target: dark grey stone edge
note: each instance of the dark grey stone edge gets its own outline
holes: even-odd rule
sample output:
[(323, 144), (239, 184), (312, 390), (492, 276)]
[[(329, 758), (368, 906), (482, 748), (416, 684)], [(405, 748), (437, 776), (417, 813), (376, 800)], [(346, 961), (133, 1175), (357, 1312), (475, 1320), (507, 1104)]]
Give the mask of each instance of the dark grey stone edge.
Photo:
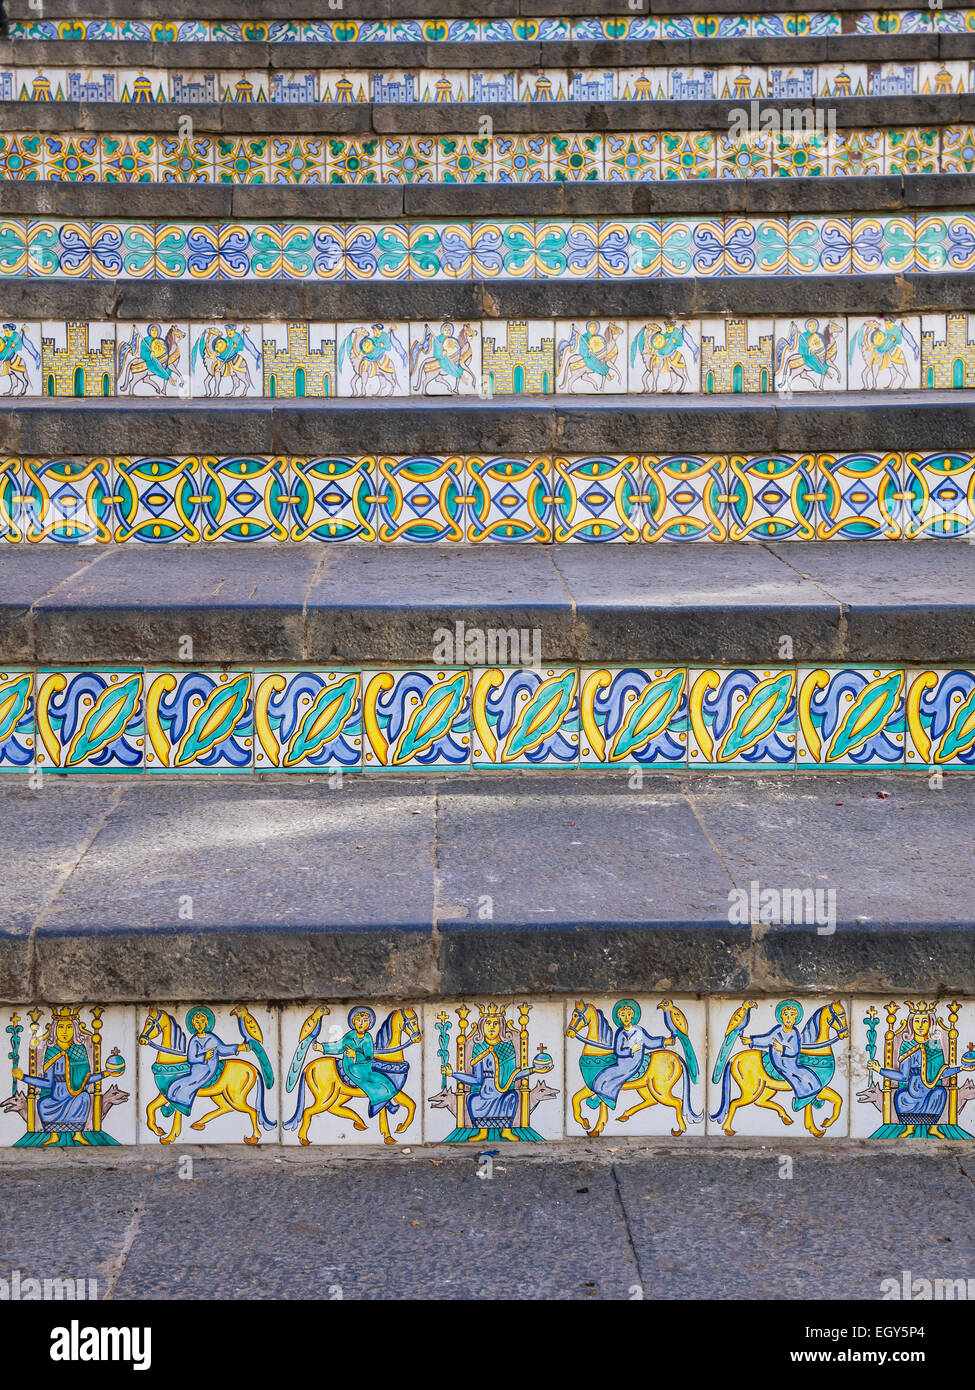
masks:
[(321, 218), (347, 221), (354, 218), (423, 218), (559, 216), (596, 217), (743, 213), (818, 213), (926, 211), (975, 206), (975, 174), (932, 174), (792, 179), (712, 180), (616, 183), (349, 185), (113, 184), (48, 181), (0, 183), (0, 214), (11, 216), (196, 219), (219, 218)]
[(418, 1001), (468, 994), (566, 994), (623, 991), (781, 994), (782, 990), (878, 995), (915, 989), (926, 995), (975, 994), (975, 955), (970, 948), (974, 923), (905, 922), (839, 926), (834, 936), (817, 936), (814, 928), (763, 933), (718, 922), (678, 922), (643, 924), (625, 922), (588, 925), (443, 929), (428, 927), (281, 929), (255, 924), (251, 929), (41, 933), (32, 956), (28, 939), (0, 938), (0, 994), (7, 1001), (140, 1003), (170, 996), (215, 1002), (246, 997), (278, 1001), (369, 996)]

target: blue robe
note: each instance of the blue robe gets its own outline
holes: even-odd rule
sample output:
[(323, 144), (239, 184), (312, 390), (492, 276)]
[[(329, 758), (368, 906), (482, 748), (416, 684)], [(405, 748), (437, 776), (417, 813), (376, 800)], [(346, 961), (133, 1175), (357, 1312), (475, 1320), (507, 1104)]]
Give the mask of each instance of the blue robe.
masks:
[(492, 1046), (485, 1043), (478, 1044), (472, 1058), (470, 1072), (452, 1072), (454, 1079), (468, 1085), (467, 1108), (472, 1121), (480, 1128), (510, 1128), (514, 1123), (520, 1098), (517, 1082), (532, 1072), (530, 1068), (515, 1070), (515, 1050), (510, 1041), (504, 1040)]
[(618, 1027), (613, 1042), (614, 1058), (587, 1083), (592, 1091), (613, 1108), (624, 1084), (642, 1073), (648, 1053), (664, 1048), (665, 1038), (649, 1035), (641, 1025), (635, 1025), (628, 1030)]
[[(84, 1082), (85, 1089), (74, 1095), (68, 1087), (68, 1058), (55, 1047), (49, 1047), (46, 1054), (44, 1075), (38, 1077), (25, 1075), (23, 1080), (42, 1092), (37, 1101), (37, 1115), (44, 1132), (81, 1133), (88, 1128), (93, 1098), (86, 1087), (103, 1078), (103, 1073), (87, 1073), (87, 1056), (77, 1043), (68, 1050), (71, 1064), (70, 1080), (75, 1091)], [(53, 1052), (55, 1060), (47, 1066), (47, 1060)]]
[[(900, 1082), (893, 1095), (893, 1104), (899, 1121), (906, 1125), (931, 1125), (937, 1123), (945, 1109), (948, 1097), (947, 1089), (941, 1084), (930, 1086), (927, 1080), (936, 1076), (944, 1061), (943, 1052), (938, 1043), (928, 1043), (913, 1047), (909, 1055), (901, 1057), (896, 1068), (881, 1068), (878, 1075)], [(939, 1079), (958, 1074), (961, 1069), (958, 1065), (944, 1068)]]
[[(237, 1053), (237, 1043), (226, 1044), (210, 1033), (192, 1037), (187, 1046), (188, 1069), (171, 1081), (167, 1088), (166, 1095), (168, 1101), (187, 1115), (198, 1092), (216, 1079), (222, 1068), (223, 1060)], [(212, 1050), (214, 1054), (208, 1061), (204, 1054)]]
[[(813, 1068), (800, 1062), (801, 1044), (798, 1028), (787, 1030), (780, 1022), (764, 1035), (751, 1035), (751, 1042), (754, 1047), (766, 1050), (766, 1059), (790, 1086), (797, 1101), (806, 1102), (817, 1096), (824, 1083)], [(772, 1042), (778, 1042), (783, 1050), (771, 1050)]]

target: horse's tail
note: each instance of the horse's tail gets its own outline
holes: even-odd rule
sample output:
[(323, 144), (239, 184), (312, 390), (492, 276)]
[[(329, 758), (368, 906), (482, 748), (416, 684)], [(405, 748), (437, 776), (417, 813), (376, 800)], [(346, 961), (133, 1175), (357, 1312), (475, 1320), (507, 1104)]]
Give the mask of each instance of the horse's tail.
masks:
[(703, 1111), (696, 1113), (692, 1101), (692, 1083), (686, 1061), (679, 1057), (684, 1083), (683, 1105), (690, 1122), (694, 1124), (700, 1124), (704, 1118)]
[(304, 1071), (302, 1071), (298, 1086), (296, 1107), (294, 1112), (290, 1119), (282, 1122), (282, 1128), (290, 1131), (295, 1129), (299, 1126), (305, 1103), (305, 1091), (306, 1087)]
[(727, 1116), (730, 1106), (730, 1079), (731, 1059), (725, 1065), (722, 1075), (722, 1088), (719, 1106), (717, 1111), (710, 1116), (712, 1120), (723, 1122)]
[(266, 1130), (274, 1129), (277, 1123), (268, 1117), (265, 1107), (265, 1098), (266, 1090), (264, 1080), (259, 1070), (255, 1068), (258, 1087), (255, 1107), (258, 1113), (262, 1128)]

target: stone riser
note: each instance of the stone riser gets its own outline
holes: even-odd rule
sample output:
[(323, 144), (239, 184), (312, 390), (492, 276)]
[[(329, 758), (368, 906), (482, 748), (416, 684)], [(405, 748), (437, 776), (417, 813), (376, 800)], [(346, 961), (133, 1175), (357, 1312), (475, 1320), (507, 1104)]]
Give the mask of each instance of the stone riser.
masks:
[[(59, 1025), (73, 1039), (73, 1091), (91, 1075), (83, 1100), (50, 1094), (19, 1079), (0, 1109), (0, 1146), (33, 1149), (47, 1137), (76, 1149), (75, 1132), (92, 1145), (150, 1143), (156, 1138), (186, 1143), (343, 1144), (585, 1140), (599, 1134), (667, 1139), (685, 1132), (721, 1144), (725, 1135), (822, 1137), (899, 1138), (912, 1122), (922, 1126), (921, 1138), (970, 1140), (973, 1059), (965, 1063), (975, 1022), (975, 1002), (962, 998), (911, 1004), (884, 996), (775, 998), (591, 995), (577, 999), (472, 997), (413, 1005), (404, 1001), (310, 1002), (280, 1009), (263, 1001), (228, 1007), (159, 1001), (126, 1008), (91, 1005), (61, 1010), (42, 1005), (0, 1009), (14, 1058), (9, 1068), (40, 1079)], [(893, 1071), (915, 1042), (914, 1020), (930, 1031), (936, 1064), (954, 1068), (932, 1095), (925, 1115), (911, 1116), (899, 1083), (878, 1078), (869, 1062)], [(199, 1051), (220, 1049), (223, 1062), (207, 1070), (198, 1062), (193, 1089), (172, 1091), (183, 1107), (175, 1120), (159, 1106), (194, 1038), (193, 1013), (201, 1014)], [(775, 1062), (791, 1049), (820, 1038), (818, 1067), (800, 1057), (794, 1079), (799, 1102)], [(499, 1072), (501, 1097), (486, 1108), (485, 1060)], [(753, 1105), (770, 1077), (777, 1081), (774, 1108)], [(637, 1022), (642, 1030), (614, 1055), (614, 1039)], [(328, 1100), (336, 1081), (346, 1090), (326, 1110), (315, 1101)], [(608, 1081), (619, 1070), (629, 1083), (622, 1091)], [(209, 1115), (224, 1099), (224, 1081), (229, 1113)], [(646, 1071), (653, 1078), (652, 1091), (637, 1084)]]

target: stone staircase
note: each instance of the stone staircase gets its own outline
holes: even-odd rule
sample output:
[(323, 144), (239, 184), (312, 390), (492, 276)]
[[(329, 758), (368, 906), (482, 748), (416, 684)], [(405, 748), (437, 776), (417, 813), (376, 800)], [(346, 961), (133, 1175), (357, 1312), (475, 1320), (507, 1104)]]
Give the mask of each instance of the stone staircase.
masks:
[(975, 11), (834, 4), (807, 15), (756, 2), (745, 16), (656, 3), (646, 15), (609, 0), (478, 5), (262, 4), (259, 19), (226, 4), (149, 6), (142, 0), (9, 0), (0, 61), (0, 546), (0, 814), (8, 853), (0, 896), (0, 1022), (9, 1040), (10, 1098), (0, 1103), (0, 1144), (536, 1142), (593, 1135), (729, 1135), (966, 1140), (975, 1029), (969, 820), (975, 747), (975, 181)]

